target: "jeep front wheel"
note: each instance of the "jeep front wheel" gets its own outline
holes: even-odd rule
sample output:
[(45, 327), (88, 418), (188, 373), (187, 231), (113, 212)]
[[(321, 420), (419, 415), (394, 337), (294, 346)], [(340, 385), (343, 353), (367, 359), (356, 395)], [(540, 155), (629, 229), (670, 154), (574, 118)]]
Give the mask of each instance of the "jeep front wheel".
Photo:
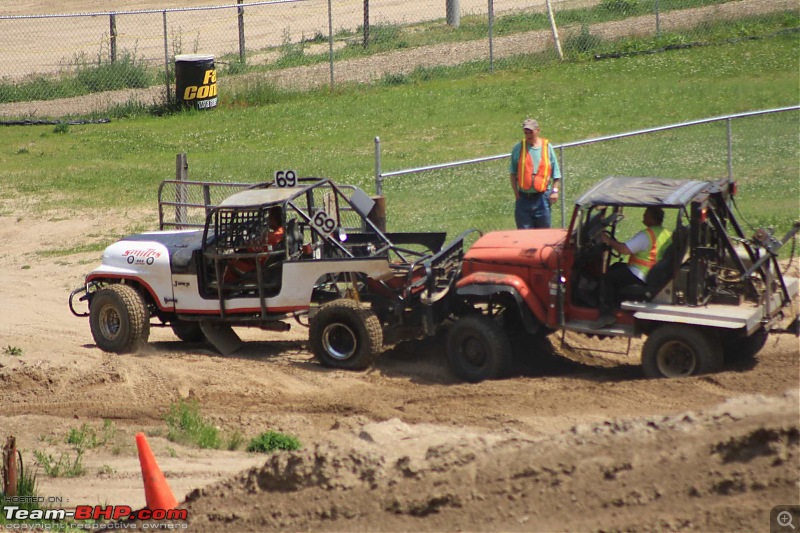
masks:
[(465, 381), (474, 383), (503, 376), (509, 369), (512, 358), (510, 343), (500, 324), (488, 317), (481, 315), (470, 315), (458, 319), (449, 330), (447, 341), (447, 353), (449, 364), (453, 373), (459, 378)]
[(93, 338), (98, 347), (104, 351), (123, 354), (135, 352), (139, 347), (147, 343), (149, 335), (149, 312), (143, 297), (137, 290), (128, 285), (114, 284), (95, 293), (90, 302), (90, 326)]
[(646, 376), (652, 378), (675, 378), (715, 372), (722, 368), (722, 349), (720, 341), (716, 337), (697, 328), (687, 326), (668, 324), (660, 327), (648, 336), (642, 351), (642, 367)]
[(369, 367), (381, 352), (383, 341), (383, 335), (380, 322), (372, 310), (362, 306), (354, 300), (341, 299), (324, 304), (310, 322), (309, 340), (314, 355), (323, 366), (352, 370), (360, 370)]

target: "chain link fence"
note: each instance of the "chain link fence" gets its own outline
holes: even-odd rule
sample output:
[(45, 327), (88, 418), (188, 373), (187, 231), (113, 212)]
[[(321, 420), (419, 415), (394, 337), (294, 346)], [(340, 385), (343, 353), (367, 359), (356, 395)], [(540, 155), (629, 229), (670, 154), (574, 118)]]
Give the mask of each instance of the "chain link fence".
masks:
[[(542, 62), (592, 55), (635, 53), (716, 40), (766, 36), (781, 31), (796, 31), (799, 8), (796, 0), (424, 0), (408, 3), (400, 0), (281, 0), (194, 8), (66, 14), (0, 15), (0, 59), (4, 64), (0, 85), (0, 116), (25, 118), (101, 113), (116, 105), (168, 105), (175, 101), (175, 57), (184, 54), (213, 54), (222, 98), (239, 83), (268, 83), (278, 87), (296, 89), (353, 82), (368, 82), (430, 68), (481, 61), (492, 71), (499, 61), (524, 55)], [(749, 22), (745, 34), (738, 23), (746, 18)]]

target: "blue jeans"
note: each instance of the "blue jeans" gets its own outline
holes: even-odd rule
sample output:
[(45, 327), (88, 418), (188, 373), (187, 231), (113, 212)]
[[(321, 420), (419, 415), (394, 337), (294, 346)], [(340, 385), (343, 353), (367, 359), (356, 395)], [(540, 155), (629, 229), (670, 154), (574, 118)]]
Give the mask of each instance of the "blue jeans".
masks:
[(549, 199), (549, 191), (545, 191), (544, 193), (532, 196), (520, 195), (515, 204), (515, 220), (517, 229), (551, 228), (551, 209)]

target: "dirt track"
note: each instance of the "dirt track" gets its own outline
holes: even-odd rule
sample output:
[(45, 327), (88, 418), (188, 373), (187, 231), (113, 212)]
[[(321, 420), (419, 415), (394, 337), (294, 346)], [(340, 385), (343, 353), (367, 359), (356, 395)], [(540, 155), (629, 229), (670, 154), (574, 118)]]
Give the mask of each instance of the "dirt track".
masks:
[[(39, 492), (46, 497), (64, 497), (67, 508), (81, 504), (119, 504), (139, 508), (145, 503), (133, 434), (144, 430), (175, 494), (189, 510), (191, 531), (245, 530), (376, 531), (542, 531), (565, 530), (768, 531), (770, 509), (777, 504), (800, 504), (800, 368), (797, 339), (783, 335), (770, 340), (753, 367), (729, 366), (721, 374), (673, 381), (645, 381), (638, 366), (639, 340), (626, 356), (627, 343), (570, 336), (537, 346), (517, 346), (531, 357), (509, 379), (470, 386), (453, 381), (444, 363), (441, 338), (401, 345), (383, 355), (374, 369), (364, 373), (329, 371), (316, 364), (305, 347), (305, 330), (297, 326), (286, 335), (244, 330), (247, 346), (233, 357), (221, 357), (205, 344), (181, 344), (168, 329), (154, 329), (148, 350), (133, 356), (111, 356), (94, 347), (87, 320), (71, 316), (65, 303), (69, 292), (98, 261), (99, 253), (49, 257), (33, 255), (32, 250), (61, 250), (97, 237), (99, 227), (106, 236), (136, 224), (129, 213), (92, 214), (92, 219), (30, 218), (22, 208), (4, 203), (0, 220), (0, 280), (0, 437), (15, 435), (27, 464), (32, 462), (35, 449), (57, 457), (75, 452), (63, 442), (69, 431), (87, 424), (98, 430), (107, 418), (117, 430), (108, 443), (85, 453), (86, 474), (76, 478), (48, 478), (39, 470)], [(268, 457), (236, 451), (203, 451), (166, 441), (163, 414), (180, 398), (196, 398), (204, 414), (228, 436), (238, 430), (248, 439), (270, 429), (298, 435), (304, 446), (301, 451)], [(155, 212), (136, 214), (152, 228)]]
[[(471, 385), (454, 382), (444, 363), (441, 339), (405, 344), (387, 352), (372, 371), (357, 373), (325, 370), (306, 351), (304, 329), (297, 327), (286, 335), (244, 330), (248, 345), (234, 356), (221, 357), (205, 344), (182, 344), (166, 329), (153, 330), (150, 349), (133, 356), (111, 356), (94, 347), (87, 321), (70, 315), (65, 298), (99, 258), (96, 253), (44, 260), (28, 251), (69, 247), (100, 224), (115, 232), (118, 218), (111, 215), (89, 221), (28, 219), (22, 212), (0, 218), (0, 275), (4, 281), (0, 320), (0, 346), (22, 348), (22, 356), (0, 353), (0, 425), (3, 435), (15, 434), (26, 460), (32, 462), (34, 449), (51, 454), (72, 453), (63, 438), (86, 422), (99, 431), (103, 418), (113, 421), (116, 433), (108, 444), (85, 452), (86, 475), (72, 479), (39, 477), (42, 495), (68, 498), (67, 504), (120, 504), (143, 507), (144, 497), (133, 435), (145, 429), (159, 462), (180, 501), (190, 492), (190, 530), (216, 531), (224, 524), (234, 530), (341, 530), (419, 531), (462, 530), (766, 530), (773, 505), (800, 502), (798, 345), (796, 339), (783, 335), (770, 340), (753, 368), (731, 367), (717, 375), (670, 381), (644, 381), (637, 363), (639, 342), (625, 355), (626, 343), (567, 336), (564, 347), (557, 337), (540, 346), (517, 347), (533, 356), (507, 380)], [(269, 429), (298, 435), (304, 449), (269, 457), (229, 451), (201, 451), (172, 443), (152, 432), (164, 434), (163, 413), (180, 398), (197, 398), (204, 414), (228, 435), (237, 429), (248, 439)]]

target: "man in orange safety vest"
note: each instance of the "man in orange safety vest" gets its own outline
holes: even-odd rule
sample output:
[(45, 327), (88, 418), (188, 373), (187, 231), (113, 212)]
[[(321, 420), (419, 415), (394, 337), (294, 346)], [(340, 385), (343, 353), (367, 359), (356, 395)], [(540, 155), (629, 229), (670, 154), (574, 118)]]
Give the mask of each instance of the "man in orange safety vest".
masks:
[(561, 175), (555, 151), (547, 139), (541, 137), (538, 120), (528, 118), (523, 121), (524, 138), (512, 148), (509, 170), (511, 186), (515, 196), (515, 222), (518, 229), (547, 228), (551, 227), (551, 205), (558, 200)]

